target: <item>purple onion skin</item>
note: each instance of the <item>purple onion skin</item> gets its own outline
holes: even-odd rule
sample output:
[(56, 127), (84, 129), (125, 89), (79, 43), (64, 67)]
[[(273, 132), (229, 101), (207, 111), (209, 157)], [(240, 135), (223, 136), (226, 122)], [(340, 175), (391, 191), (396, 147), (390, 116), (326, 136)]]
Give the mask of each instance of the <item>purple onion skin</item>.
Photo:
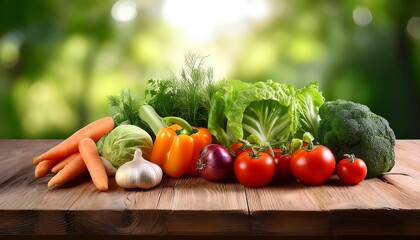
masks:
[(228, 149), (221, 145), (217, 144), (209, 144), (200, 152), (200, 156), (197, 162), (197, 169), (201, 177), (202, 177), (209, 181), (221, 181), (227, 178), (233, 169), (233, 165), (234, 161)]

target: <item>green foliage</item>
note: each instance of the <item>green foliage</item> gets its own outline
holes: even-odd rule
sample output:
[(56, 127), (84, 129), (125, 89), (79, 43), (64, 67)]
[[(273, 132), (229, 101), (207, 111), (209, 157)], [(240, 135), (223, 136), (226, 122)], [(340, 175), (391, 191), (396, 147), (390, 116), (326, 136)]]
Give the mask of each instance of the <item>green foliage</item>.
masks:
[(131, 90), (127, 89), (123, 89), (119, 95), (114, 95), (108, 96), (110, 113), (113, 118), (115, 123), (115, 127), (126, 124), (133, 125), (137, 126), (144, 130), (154, 139), (155, 134), (149, 124), (140, 117), (139, 112), (139, 107), (145, 104), (144, 100), (139, 96), (134, 96)]
[(316, 135), (319, 117), (318, 114), (318, 108), (324, 101), (322, 94), (318, 91), (316, 82), (311, 84), (302, 89), (297, 89), (294, 85), (278, 83), (271, 80), (251, 84), (236, 80), (223, 82), (223, 87), (216, 93), (212, 99), (208, 127), (210, 131), (220, 143), (227, 147), (240, 139), (246, 139), (251, 142), (266, 146), (289, 141), (297, 135), (307, 132)]
[(367, 178), (376, 177), (383, 173), (391, 170), (395, 163), (395, 155), (394, 151), (395, 139), (395, 135), (388, 122), (385, 118), (371, 112), (367, 106), (349, 101), (341, 99), (327, 102), (320, 108), (319, 112), (321, 119), (318, 131), (318, 141), (322, 144), (330, 148), (334, 154), (337, 162), (343, 158), (345, 154), (354, 154), (355, 156), (364, 160), (368, 168)]
[(134, 96), (130, 89), (126, 89), (121, 91), (119, 95), (108, 96), (109, 102), (109, 106), (110, 112), (114, 119), (115, 127), (126, 124), (133, 125), (137, 126), (146, 131), (152, 138), (154, 140), (157, 134), (160, 129), (166, 126), (162, 121), (162, 119), (155, 109), (146, 103), (144, 98), (139, 96)]
[(110, 108), (110, 112), (114, 119), (115, 125), (117, 126), (121, 124), (130, 124), (134, 125), (141, 126), (141, 120), (138, 114), (138, 110), (143, 101), (138, 97), (133, 96), (132, 90), (125, 89), (121, 91), (120, 95), (116, 95), (108, 96)]
[(210, 100), (212, 96), (217, 88), (216, 84), (213, 80), (213, 68), (205, 66), (205, 57), (192, 53), (186, 53), (184, 65), (179, 76), (173, 74), (169, 79), (155, 80), (149, 80), (148, 83), (152, 88), (145, 91), (147, 98), (148, 104), (152, 106), (161, 117), (170, 116), (176, 116), (182, 118), (194, 126), (203, 127), (207, 127), (208, 116), (210, 107)]

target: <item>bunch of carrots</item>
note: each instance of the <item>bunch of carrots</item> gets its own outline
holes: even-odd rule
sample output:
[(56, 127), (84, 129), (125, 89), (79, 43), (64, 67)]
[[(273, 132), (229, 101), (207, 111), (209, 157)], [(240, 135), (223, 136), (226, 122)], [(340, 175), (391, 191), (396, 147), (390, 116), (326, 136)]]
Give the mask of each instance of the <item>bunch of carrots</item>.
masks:
[(108, 191), (108, 177), (103, 163), (96, 146), (96, 142), (106, 134), (110, 133), (114, 127), (114, 122), (112, 117), (104, 117), (90, 123), (77, 131), (54, 147), (38, 156), (34, 157), (32, 162), (35, 166), (35, 178), (40, 178), (46, 175), (51, 171), (56, 174), (48, 181), (48, 188), (57, 187), (69, 182), (88, 170), (94, 184), (99, 191)]

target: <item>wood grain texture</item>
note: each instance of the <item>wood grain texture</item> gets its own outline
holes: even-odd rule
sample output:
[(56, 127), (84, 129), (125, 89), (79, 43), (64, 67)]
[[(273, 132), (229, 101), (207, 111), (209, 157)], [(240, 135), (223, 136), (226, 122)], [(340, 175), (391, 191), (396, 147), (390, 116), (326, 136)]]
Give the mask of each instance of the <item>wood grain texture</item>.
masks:
[(398, 140), (395, 148), (396, 164), (392, 171), (380, 178), (368, 179), (355, 186), (343, 186), (334, 175), (325, 183), (319, 186), (306, 186), (296, 181), (280, 184), (274, 183), (262, 188), (247, 188), (234, 181), (219, 183), (209, 182), (199, 177), (172, 179), (165, 176), (161, 184), (150, 190), (125, 190), (116, 185), (114, 178), (109, 178), (109, 192), (98, 192), (87, 173), (62, 188), (48, 189), (46, 185), (52, 174), (39, 179), (34, 178), (34, 167), (31, 161), (33, 157), (45, 151), (62, 140), (0, 140), (0, 234), (24, 234), (37, 235), (108, 234), (158, 236), (269, 236), (316, 236), (321, 237), (375, 235), (387, 235), (420, 236), (420, 164), (420, 140)]

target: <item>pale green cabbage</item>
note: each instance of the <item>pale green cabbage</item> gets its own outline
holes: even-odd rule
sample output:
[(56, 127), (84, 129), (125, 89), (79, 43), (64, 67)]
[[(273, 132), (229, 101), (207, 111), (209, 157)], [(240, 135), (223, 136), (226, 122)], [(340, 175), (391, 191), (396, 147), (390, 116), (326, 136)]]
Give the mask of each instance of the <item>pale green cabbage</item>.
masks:
[(152, 138), (146, 131), (139, 127), (134, 125), (126, 124), (122, 124), (113, 129), (106, 137), (97, 144), (100, 153), (104, 157), (110, 162), (111, 162), (113, 166), (118, 167), (127, 162), (132, 160), (136, 149), (140, 148), (142, 152), (145, 159), (149, 159), (152, 150), (153, 144)]
[(314, 82), (299, 90), (293, 85), (280, 83), (269, 80), (262, 82), (252, 83), (247, 83), (237, 80), (228, 80), (220, 90), (216, 92), (212, 98), (209, 115), (208, 126), (209, 131), (214, 135), (218, 142), (227, 147), (240, 139), (247, 139), (248, 141), (262, 145), (271, 145), (291, 140), (294, 137), (299, 137), (305, 132), (309, 132), (316, 136), (319, 120), (318, 109), (323, 104), (324, 99), (320, 91), (318, 91), (318, 83)]

